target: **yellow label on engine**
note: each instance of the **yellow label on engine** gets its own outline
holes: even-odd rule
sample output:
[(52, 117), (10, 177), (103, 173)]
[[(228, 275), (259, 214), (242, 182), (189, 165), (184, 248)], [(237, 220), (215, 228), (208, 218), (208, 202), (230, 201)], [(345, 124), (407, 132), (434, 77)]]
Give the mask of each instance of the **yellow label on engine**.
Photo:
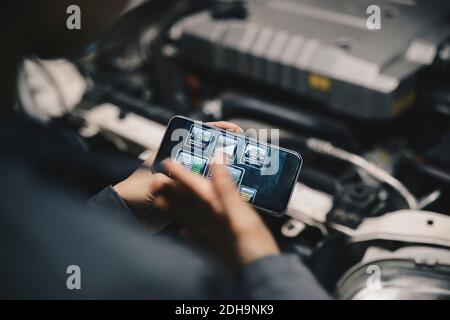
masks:
[(331, 80), (327, 77), (322, 76), (317, 74), (310, 73), (308, 76), (308, 84), (310, 88), (320, 91), (325, 92), (329, 92), (331, 89)]
[(402, 113), (416, 102), (416, 91), (412, 91), (396, 99), (394, 99), (392, 106), (394, 115), (398, 115)]

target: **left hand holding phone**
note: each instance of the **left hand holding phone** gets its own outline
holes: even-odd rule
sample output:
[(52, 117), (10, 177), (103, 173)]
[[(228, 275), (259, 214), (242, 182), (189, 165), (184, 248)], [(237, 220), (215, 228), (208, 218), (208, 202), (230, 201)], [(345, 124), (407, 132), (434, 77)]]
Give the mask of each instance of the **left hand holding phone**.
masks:
[[(148, 216), (154, 213), (152, 212), (154, 200), (154, 191), (163, 187), (167, 184), (171, 184), (173, 180), (163, 174), (159, 173), (154, 174), (151, 169), (156, 155), (152, 153), (140, 168), (135, 171), (131, 176), (114, 186), (114, 189), (118, 195), (122, 198), (142, 223), (146, 224), (153, 221), (152, 217)], [(223, 121), (207, 123), (218, 128), (238, 133), (243, 131), (240, 127), (234, 124)]]

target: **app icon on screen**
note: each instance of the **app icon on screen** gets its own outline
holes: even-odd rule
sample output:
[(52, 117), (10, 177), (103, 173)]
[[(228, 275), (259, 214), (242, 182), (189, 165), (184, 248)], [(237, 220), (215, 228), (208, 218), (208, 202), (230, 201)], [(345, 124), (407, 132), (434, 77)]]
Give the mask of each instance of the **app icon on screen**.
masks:
[(250, 188), (245, 186), (241, 186), (240, 190), (241, 198), (245, 201), (251, 203), (253, 203), (255, 199), (257, 191), (256, 189)]
[(184, 168), (193, 173), (196, 173), (202, 175), (205, 173), (207, 167), (208, 159), (206, 158), (200, 157), (184, 151), (181, 151), (178, 155), (176, 162), (182, 165)]
[[(226, 166), (229, 171), (230, 177), (235, 184), (239, 186), (245, 171), (243, 168), (240, 168), (232, 166)], [(208, 175), (208, 179), (212, 179), (213, 175), (213, 171), (211, 170)]]
[(218, 139), (215, 147), (215, 151), (223, 153), (227, 158), (230, 161), (234, 159), (239, 142), (236, 138), (222, 134), (218, 136)]
[(211, 143), (213, 139), (213, 130), (207, 129), (205, 129), (201, 127), (193, 125), (190, 132), (189, 138), (187, 142), (187, 145), (191, 145), (199, 147), (203, 149), (206, 149)]
[(262, 168), (265, 162), (268, 153), (268, 149), (265, 147), (259, 146), (255, 144), (249, 143), (246, 146), (245, 151), (243, 157), (243, 163), (252, 166), (259, 168)]

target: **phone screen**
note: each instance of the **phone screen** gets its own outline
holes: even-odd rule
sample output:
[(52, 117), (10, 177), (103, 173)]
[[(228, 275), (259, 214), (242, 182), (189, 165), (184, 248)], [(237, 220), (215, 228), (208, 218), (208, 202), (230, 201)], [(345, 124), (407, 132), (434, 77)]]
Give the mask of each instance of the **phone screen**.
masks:
[(186, 170), (200, 175), (208, 179), (212, 179), (211, 163), (216, 152), (219, 151), (226, 156), (226, 165), (230, 173), (231, 178), (235, 182), (242, 199), (259, 209), (275, 215), (282, 215), (286, 212), (292, 192), (298, 177), (302, 163), (302, 158), (298, 153), (276, 146), (260, 142), (250, 138), (212, 127), (200, 122), (177, 116), (171, 119), (157, 155), (153, 167), (153, 172), (165, 172), (160, 162), (169, 158), (183, 166)]

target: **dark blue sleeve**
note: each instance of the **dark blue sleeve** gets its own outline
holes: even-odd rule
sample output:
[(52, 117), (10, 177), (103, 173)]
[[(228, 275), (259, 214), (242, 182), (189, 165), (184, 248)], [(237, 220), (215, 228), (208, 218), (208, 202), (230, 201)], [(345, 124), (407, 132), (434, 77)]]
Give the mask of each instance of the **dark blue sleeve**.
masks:
[(252, 263), (244, 269), (244, 283), (249, 298), (257, 300), (268, 300), (272, 299), (279, 300), (320, 300), (329, 299), (328, 294), (323, 290), (314, 277), (298, 257), (290, 255), (283, 255), (279, 256), (274, 256), (263, 258)]
[(123, 200), (115, 191), (112, 186), (109, 186), (103, 190), (99, 193), (90, 199), (89, 198), (88, 204), (93, 208), (101, 212), (109, 218), (119, 222), (124, 223), (135, 225), (140, 225), (140, 224), (136, 216)]

